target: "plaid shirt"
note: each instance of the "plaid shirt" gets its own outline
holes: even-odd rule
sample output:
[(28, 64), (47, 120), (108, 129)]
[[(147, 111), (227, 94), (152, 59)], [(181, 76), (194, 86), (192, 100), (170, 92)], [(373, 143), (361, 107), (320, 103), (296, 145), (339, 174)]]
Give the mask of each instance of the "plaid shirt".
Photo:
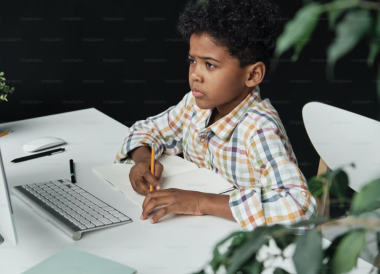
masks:
[[(163, 153), (170, 155), (176, 155), (183, 152), (184, 158), (194, 163), (199, 167), (210, 169), (224, 178), (237, 188), (230, 194), (229, 205), (235, 219), (246, 232), (260, 225), (268, 225), (279, 224), (288, 225), (317, 215), (317, 205), (306, 184), (306, 180), (298, 166), (297, 161), (284, 127), (277, 112), (271, 104), (269, 99), (261, 100), (260, 91), (258, 85), (234, 110), (224, 117), (206, 128), (213, 109), (200, 109), (196, 104), (192, 92), (187, 93), (178, 104), (155, 116), (137, 122), (129, 128), (129, 133), (116, 156), (115, 163), (133, 163), (128, 154), (134, 148), (145, 145), (156, 144), (156, 150), (155, 157), (157, 158)], [(296, 231), (301, 232), (310, 227), (302, 227)]]

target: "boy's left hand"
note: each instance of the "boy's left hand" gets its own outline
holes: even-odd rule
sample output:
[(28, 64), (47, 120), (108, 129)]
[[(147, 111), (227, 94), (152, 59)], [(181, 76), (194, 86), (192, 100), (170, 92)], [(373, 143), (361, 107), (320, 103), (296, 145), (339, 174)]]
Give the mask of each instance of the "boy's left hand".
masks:
[(198, 215), (203, 215), (201, 207), (201, 202), (203, 198), (205, 193), (194, 191), (190, 191), (172, 188), (147, 193), (147, 194), (142, 206), (143, 207), (143, 211), (140, 219), (144, 220), (155, 208), (163, 205), (167, 205), (158, 211), (157, 211), (151, 220), (151, 223), (155, 223), (161, 218), (171, 213), (185, 214)]

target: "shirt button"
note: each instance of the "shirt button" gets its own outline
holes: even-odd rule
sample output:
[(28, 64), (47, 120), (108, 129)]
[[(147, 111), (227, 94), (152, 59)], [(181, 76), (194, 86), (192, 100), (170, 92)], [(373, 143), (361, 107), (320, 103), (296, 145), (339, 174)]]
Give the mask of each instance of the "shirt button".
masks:
[(301, 193), (302, 196), (306, 197), (307, 195), (307, 193), (303, 191)]
[(204, 143), (206, 139), (202, 137), (200, 140), (200, 142)]

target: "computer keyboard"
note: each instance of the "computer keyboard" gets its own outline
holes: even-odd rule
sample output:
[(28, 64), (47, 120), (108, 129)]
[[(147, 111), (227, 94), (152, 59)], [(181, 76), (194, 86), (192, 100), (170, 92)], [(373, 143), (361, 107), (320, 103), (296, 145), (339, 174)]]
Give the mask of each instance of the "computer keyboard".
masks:
[(43, 208), (63, 222), (74, 231), (82, 232), (115, 225), (132, 222), (129, 217), (92, 195), (82, 188), (66, 179), (30, 184), (14, 187), (25, 196), (37, 203)]

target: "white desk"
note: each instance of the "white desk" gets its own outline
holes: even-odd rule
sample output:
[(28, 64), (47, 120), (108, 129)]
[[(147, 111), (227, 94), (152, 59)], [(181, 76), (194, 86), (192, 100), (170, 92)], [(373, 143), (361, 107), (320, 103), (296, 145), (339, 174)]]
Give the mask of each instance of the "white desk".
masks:
[[(197, 271), (212, 258), (212, 248), (220, 240), (231, 232), (238, 229), (237, 223), (214, 216), (177, 216), (152, 225), (148, 220), (139, 220), (142, 210), (108, 183), (101, 179), (92, 172), (92, 166), (112, 163), (116, 154), (126, 136), (126, 127), (95, 109), (83, 110), (14, 122), (0, 125), (0, 131), (10, 128), (15, 132), (0, 138), (3, 159), (9, 187), (36, 182), (40, 182), (69, 177), (69, 159), (74, 159), (78, 184), (132, 218), (133, 223), (100, 230), (83, 234), (81, 241), (75, 242), (29, 208), (15, 196), (11, 195), (18, 238), (18, 246), (11, 246), (5, 242), (0, 247), (0, 273), (13, 274), (22, 272), (66, 246), (71, 246), (127, 265), (137, 269), (139, 273), (188, 273)], [(9, 162), (13, 159), (29, 155), (21, 149), (24, 142), (41, 136), (56, 136), (66, 141), (68, 145), (62, 145), (67, 150), (63, 153), (14, 164)]]
[[(139, 274), (152, 273), (178, 274), (199, 271), (212, 257), (212, 251), (215, 244), (230, 233), (239, 229), (237, 223), (214, 216), (192, 216), (178, 215), (173, 219), (173, 214), (164, 218), (158, 223), (150, 225), (149, 220), (139, 220), (142, 210), (112, 186), (95, 175), (92, 171), (93, 166), (111, 163), (126, 136), (126, 127), (95, 109), (91, 108), (83, 110), (8, 123), (0, 125), (0, 133), (10, 128), (15, 132), (0, 138), (0, 143), (9, 187), (30, 183), (40, 182), (69, 177), (69, 159), (74, 159), (78, 184), (132, 218), (133, 223), (100, 230), (83, 234), (82, 240), (76, 242), (39, 216), (16, 197), (11, 195), (18, 238), (18, 246), (11, 246), (7, 241), (0, 246), (0, 273), (18, 274), (40, 262), (66, 246), (71, 246), (121, 263), (137, 269)], [(65, 152), (15, 164), (9, 163), (12, 159), (28, 155), (21, 149), (24, 142), (41, 136), (54, 136), (64, 139), (67, 143)], [(359, 265), (369, 270), (371, 266), (360, 260)], [(288, 271), (293, 266), (286, 262)]]

